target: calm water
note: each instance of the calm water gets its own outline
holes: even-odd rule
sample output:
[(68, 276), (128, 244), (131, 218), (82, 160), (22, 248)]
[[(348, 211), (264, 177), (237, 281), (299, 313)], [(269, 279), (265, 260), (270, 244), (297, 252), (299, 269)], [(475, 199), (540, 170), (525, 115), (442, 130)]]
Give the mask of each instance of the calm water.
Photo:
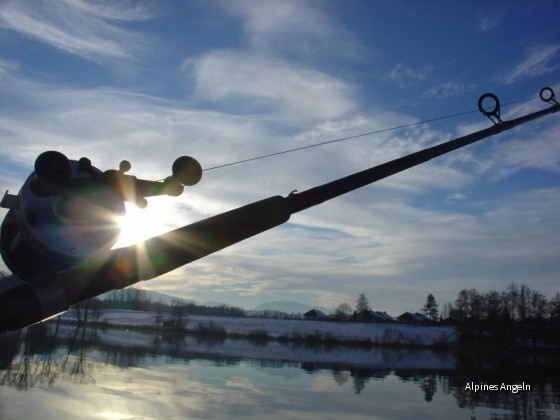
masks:
[[(0, 419), (31, 419), (92, 418), (98, 419), (267, 418), (323, 419), (333, 418), (560, 418), (560, 379), (558, 359), (548, 356), (473, 355), (416, 350), (377, 348), (311, 347), (273, 342), (261, 343), (236, 339), (211, 340), (193, 337), (161, 336), (121, 330), (94, 331), (51, 325), (30, 329), (27, 333), (0, 336)], [(532, 389), (518, 392), (498, 391), (475, 392), (464, 389), (469, 382), (488, 384), (527, 384)]]

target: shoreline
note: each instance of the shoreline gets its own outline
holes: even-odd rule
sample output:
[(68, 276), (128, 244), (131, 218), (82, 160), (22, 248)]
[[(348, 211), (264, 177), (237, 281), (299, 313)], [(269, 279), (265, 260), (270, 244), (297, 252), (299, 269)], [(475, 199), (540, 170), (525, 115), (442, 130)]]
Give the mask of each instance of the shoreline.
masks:
[[(188, 336), (208, 338), (217, 341), (227, 339), (243, 339), (258, 345), (274, 342), (312, 347), (332, 348), (337, 347), (357, 347), (368, 349), (379, 347), (393, 348), (458, 350), (515, 351), (535, 351), (542, 353), (557, 351), (557, 347), (532, 341), (519, 341), (514, 345), (503, 343), (496, 339), (480, 337), (470, 340), (461, 340), (457, 328), (453, 326), (422, 325), (387, 323), (371, 323), (272, 319), (262, 318), (210, 316), (193, 315), (185, 317), (179, 327), (158, 325), (153, 321), (155, 313), (142, 311), (120, 310), (105, 311), (99, 322), (87, 321), (88, 328), (103, 330), (109, 329), (134, 331), (167, 336)], [(82, 325), (68, 313), (60, 317), (60, 322), (78, 327)], [(48, 322), (52, 324), (57, 322), (57, 318)]]

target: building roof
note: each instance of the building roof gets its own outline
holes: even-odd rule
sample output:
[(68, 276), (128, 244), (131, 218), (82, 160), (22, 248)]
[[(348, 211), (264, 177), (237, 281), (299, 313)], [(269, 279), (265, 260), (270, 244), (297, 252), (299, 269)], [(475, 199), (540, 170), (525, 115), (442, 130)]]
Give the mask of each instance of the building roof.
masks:
[(405, 312), (397, 317), (398, 320), (403, 320), (417, 322), (429, 322), (431, 321), (428, 317), (423, 314), (416, 312), (418, 313)]
[(329, 317), (325, 314), (325, 313), (317, 309), (312, 309), (302, 315), (306, 318), (315, 318), (320, 319)]
[(365, 318), (377, 321), (388, 322), (394, 321), (394, 319), (389, 315), (385, 312), (369, 310), (365, 310), (361, 312), (357, 315), (362, 319), (366, 319)]

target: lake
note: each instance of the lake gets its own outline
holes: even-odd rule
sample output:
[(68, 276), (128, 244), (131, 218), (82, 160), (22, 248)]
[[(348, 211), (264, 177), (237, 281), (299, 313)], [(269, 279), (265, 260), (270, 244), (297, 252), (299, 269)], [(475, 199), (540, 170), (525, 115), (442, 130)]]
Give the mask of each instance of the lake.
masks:
[[(0, 336), (0, 419), (59, 419), (63, 418), (122, 419), (293, 418), (297, 419), (426, 418), (560, 418), (560, 365), (557, 355), (515, 354), (496, 354), (430, 350), (425, 348), (326, 346), (279, 342), (186, 335), (146, 333), (123, 329), (96, 330), (61, 324), (40, 324), (25, 331)], [(502, 385), (520, 385), (519, 390), (499, 390)]]

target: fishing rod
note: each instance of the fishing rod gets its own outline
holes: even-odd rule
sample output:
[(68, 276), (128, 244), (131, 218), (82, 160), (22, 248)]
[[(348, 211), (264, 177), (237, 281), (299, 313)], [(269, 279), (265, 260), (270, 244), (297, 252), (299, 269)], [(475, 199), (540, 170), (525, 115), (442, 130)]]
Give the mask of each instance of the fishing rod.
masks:
[(128, 162), (122, 161), (119, 170), (99, 171), (86, 157), (74, 162), (61, 153), (53, 151), (41, 153), (35, 163), (35, 170), (28, 178), (17, 196), (5, 193), (0, 206), (9, 209), (0, 230), (0, 252), (6, 264), (19, 279), (10, 285), (0, 284), (0, 332), (20, 329), (66, 311), (71, 306), (115, 289), (121, 289), (141, 281), (152, 279), (227, 247), (285, 223), (296, 213), (426, 162), (432, 159), (560, 110), (552, 88), (546, 87), (540, 91), (540, 99), (551, 106), (511, 120), (502, 120), (499, 98), (490, 92), (483, 95), (478, 100), (478, 110), (494, 123), (490, 127), (405, 156), (301, 192), (294, 191), (287, 196), (273, 196), (182, 227), (127, 247), (112, 249), (119, 232), (115, 217), (124, 214), (124, 201), (130, 201), (144, 208), (147, 204), (145, 197), (160, 195), (180, 196), (185, 186), (193, 186), (201, 180), (202, 166), (193, 158), (184, 155), (174, 162), (171, 175), (162, 182), (138, 179), (125, 173), (131, 168)]

